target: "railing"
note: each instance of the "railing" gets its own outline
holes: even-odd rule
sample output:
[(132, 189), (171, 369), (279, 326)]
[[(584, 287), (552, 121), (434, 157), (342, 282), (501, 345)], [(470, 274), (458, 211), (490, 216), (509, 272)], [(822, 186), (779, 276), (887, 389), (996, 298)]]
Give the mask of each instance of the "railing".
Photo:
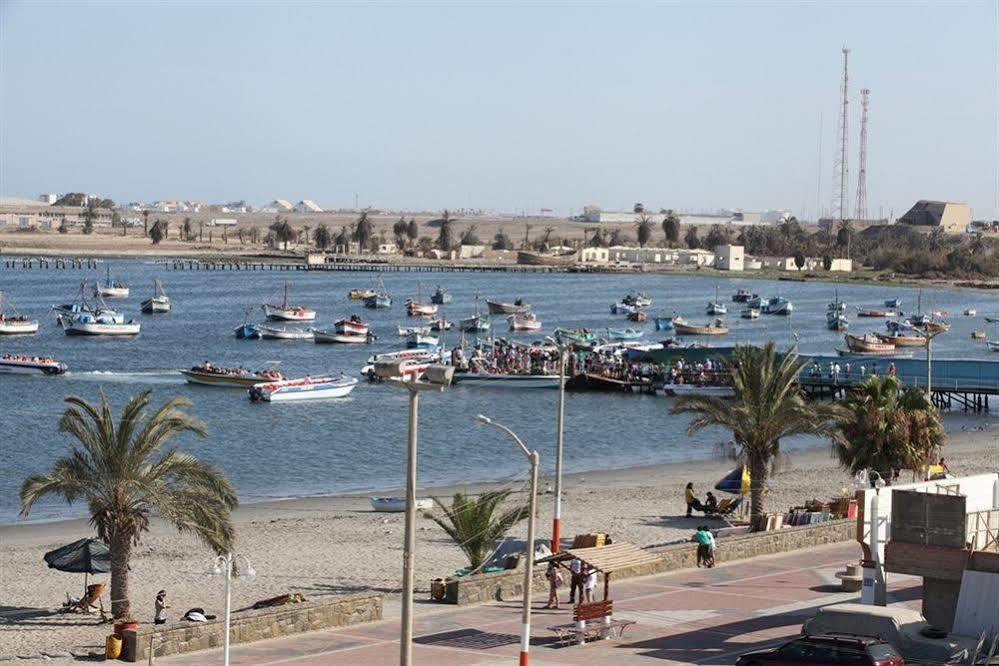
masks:
[(969, 512), (966, 517), (967, 539), (972, 550), (983, 551), (999, 552), (999, 509), (993, 509), (974, 512)]

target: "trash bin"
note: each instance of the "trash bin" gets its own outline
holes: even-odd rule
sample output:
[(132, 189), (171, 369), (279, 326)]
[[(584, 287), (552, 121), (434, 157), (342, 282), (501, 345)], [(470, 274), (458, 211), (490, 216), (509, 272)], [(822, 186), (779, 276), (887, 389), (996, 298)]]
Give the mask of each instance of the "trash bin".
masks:
[(445, 581), (443, 578), (438, 578), (431, 581), (431, 598), (436, 601), (443, 600), (446, 592)]
[(123, 631), (121, 654), (120, 659), (124, 661), (131, 662), (137, 661), (137, 656), (138, 638), (136, 629), (127, 629)]
[(105, 658), (108, 660), (118, 659), (122, 651), (122, 637), (112, 634), (107, 636), (106, 643)]

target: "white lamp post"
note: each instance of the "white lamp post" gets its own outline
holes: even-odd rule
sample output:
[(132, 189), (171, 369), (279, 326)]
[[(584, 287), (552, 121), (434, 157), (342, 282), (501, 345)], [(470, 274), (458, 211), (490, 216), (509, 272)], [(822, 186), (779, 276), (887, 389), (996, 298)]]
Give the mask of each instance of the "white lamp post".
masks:
[(535, 530), (539, 455), (536, 451), (528, 450), (519, 437), (508, 428), (482, 415), (478, 415), (475, 419), (478, 423), (494, 426), (504, 432), (513, 439), (530, 462), (531, 468), (530, 504), (524, 579), (524, 595), (523, 599), (521, 648), (519, 662), (520, 666), (528, 666), (529, 660), (531, 609), (533, 577)]
[(454, 367), (439, 365), (430, 365), (424, 373), (426, 379), (414, 379), (412, 372), (406, 373), (407, 360), (375, 363), (375, 373), (390, 386), (406, 389), (410, 393), (407, 455), (407, 472), (402, 601), (400, 649), (400, 666), (410, 666), (412, 662), (413, 619), (412, 615), (414, 579), (416, 493), (418, 417), (419, 394), (425, 391), (442, 392), (452, 382)]
[(225, 575), (225, 581), (224, 641), (223, 646), (223, 666), (229, 666), (230, 648), (231, 592), (231, 580), (234, 566), (238, 558), (242, 559), (245, 564), (245, 571), (242, 575), (252, 580), (256, 573), (246, 555), (239, 555), (231, 553), (227, 553), (216, 557), (211, 571), (212, 575)]

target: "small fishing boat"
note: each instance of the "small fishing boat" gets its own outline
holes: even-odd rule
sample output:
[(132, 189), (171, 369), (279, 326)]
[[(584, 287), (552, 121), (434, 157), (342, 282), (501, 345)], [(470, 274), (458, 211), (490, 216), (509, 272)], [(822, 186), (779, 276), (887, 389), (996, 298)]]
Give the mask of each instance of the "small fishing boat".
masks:
[(647, 320), (647, 313), (643, 310), (638, 309), (631, 313), (627, 314), (627, 320), (638, 323), (645, 323)]
[(884, 307), (891, 309), (896, 309), (900, 308), (901, 304), (901, 299), (897, 298), (888, 299), (884, 300)]
[(847, 317), (842, 312), (834, 310), (829, 310), (826, 317), (827, 323), (827, 329), (834, 331), (846, 331), (849, 327), (849, 323)]
[(110, 264), (106, 268), (106, 279), (102, 282), (98, 282), (95, 286), (94, 295), (104, 298), (128, 298), (130, 290), (127, 285), (111, 278), (110, 273)]
[(116, 321), (115, 317), (86, 312), (74, 315), (61, 315), (59, 320), (66, 334), (72, 336), (133, 336), (140, 334), (140, 324), (132, 320), (126, 321)]
[(436, 314), (438, 309), (438, 305), (431, 303), (422, 303), (422, 284), (418, 281), (418, 293), (416, 299), (407, 299), (405, 303), (407, 314), (409, 316), (431, 316)]
[(852, 352), (869, 353), (887, 353), (895, 350), (895, 346), (893, 343), (884, 341), (875, 334), (870, 333), (860, 336), (850, 334), (846, 334), (844, 338), (847, 344), (847, 348)]
[(464, 386), (495, 387), (504, 388), (529, 389), (558, 388), (560, 380), (559, 375), (508, 374), (504, 373), (489, 373), (485, 372), (477, 373), (468, 372), (466, 373), (456, 372), (453, 379), (454, 383)]
[(0, 335), (20, 335), (33, 334), (38, 331), (39, 325), (38, 320), (32, 320), (13, 309), (7, 310), (3, 292), (0, 290)]
[(719, 289), (716, 284), (716, 298), (707, 304), (706, 311), (707, 315), (723, 315), (727, 314), (727, 307), (720, 301), (718, 293)]
[(337, 321), (334, 325), (334, 332), (345, 335), (354, 335), (367, 336), (370, 331), (369, 324), (361, 320), (359, 316), (355, 314), (348, 318)]
[(973, 309), (966, 309), (964, 312), (964, 316), (970, 317), (974, 317), (977, 316), (977, 310)]
[(392, 299), (390, 295), (386, 293), (379, 293), (374, 295), (366, 297), (363, 302), (365, 307), (372, 309), (382, 309), (389, 308), (392, 303)]
[(406, 337), (414, 333), (426, 335), (431, 332), (431, 328), (429, 325), (425, 326), (401, 326), (397, 326), (397, 335), (400, 337)]
[(930, 319), (925, 321), (921, 324), (917, 324), (913, 321), (913, 326), (921, 329), (927, 332), (940, 333), (949, 331), (951, 327), (949, 323), (937, 320)]
[(633, 340), (641, 338), (644, 333), (639, 330), (630, 328), (626, 329), (607, 329), (608, 337), (614, 340)]
[(436, 348), (439, 344), (439, 338), (430, 335), (417, 333), (412, 333), (407, 337), (406, 342), (407, 348), (414, 349), (421, 348), (425, 349), (430, 348)]
[(725, 326), (720, 319), (709, 324), (701, 326), (678, 322), (674, 321), (675, 331), (677, 335), (692, 335), (715, 336), (725, 335), (729, 332), (729, 328)]
[(623, 302), (618, 302), (610, 305), (610, 313), (616, 315), (626, 315), (636, 311), (636, 306), (630, 305)]
[(28, 356), (16, 355), (7, 353), (0, 356), (0, 373), (19, 374), (33, 374), (56, 375), (64, 374), (67, 370), (66, 364), (56, 361), (50, 357)]
[(316, 317), (316, 312), (301, 305), (297, 305), (289, 304), (288, 297), (290, 286), (290, 282), (285, 282), (283, 289), (283, 298), (281, 304), (264, 303), (262, 307), (267, 319), (274, 321), (298, 321), (305, 322), (314, 321)]
[[(406, 498), (402, 497), (370, 497), (369, 501), (374, 511), (379, 512), (402, 512), (406, 510)], [(432, 498), (416, 498), (415, 503), (415, 511), (429, 511), (433, 509), (434, 505)]]
[(669, 317), (662, 316), (654, 318), (655, 327), (657, 331), (674, 331), (676, 323), (685, 323), (685, 320), (674, 312), (673, 316)]
[(878, 333), (875, 334), (880, 341), (892, 344), (896, 347), (925, 347), (927, 339), (919, 335), (906, 335), (903, 331), (895, 330), (886, 334)]
[(459, 320), (459, 329), (464, 332), (475, 333), (488, 332), (492, 326), (489, 317), (481, 314), (479, 303), (479, 294), (477, 293), (475, 297), (475, 314), (470, 317)]
[(96, 296), (96, 303), (91, 303), (87, 298), (87, 282), (85, 278), (81, 283), (76, 302), (51, 306), (56, 318), (56, 322), (61, 324), (61, 317), (66, 316), (73, 316), (81, 314), (90, 314), (119, 323), (124, 323), (124, 316), (108, 306), (100, 296)]
[(376, 295), (377, 291), (374, 289), (369, 288), (367, 289), (351, 289), (348, 293), (348, 300), (363, 300), (369, 297)]
[(982, 330), (973, 330), (971, 334), (971, 339), (986, 339), (986, 332)]
[(999, 352), (999, 340), (994, 341), (988, 340), (986, 343), (988, 350), (992, 352)]
[(486, 301), (489, 314), (527, 314), (530, 310), (531, 306), (523, 302), (519, 297), (513, 304), (491, 300)]
[(313, 330), (313, 341), (318, 344), (362, 344), (371, 342), (374, 336), (369, 333), (360, 334), (352, 333), (344, 333), (335, 331), (321, 330)]
[(753, 320), (759, 319), (760, 315), (760, 310), (756, 308), (747, 307), (740, 311), (740, 317), (744, 319)]
[(164, 291), (160, 279), (154, 280), (154, 295), (141, 303), (141, 309), (144, 314), (166, 313), (171, 311), (171, 301)]
[(622, 299), (622, 303), (638, 308), (649, 307), (652, 303), (652, 299), (647, 296), (644, 292), (630, 292)]
[(260, 339), (261, 335), (260, 329), (258, 325), (253, 323), (245, 322), (233, 328), (236, 339)]
[(751, 298), (758, 297), (758, 295), (754, 294), (750, 291), (745, 289), (738, 289), (732, 297), (733, 302), (743, 303), (747, 303)]
[(449, 330), (453, 327), (453, 322), (442, 318), (432, 320), (429, 326), (430, 330), (439, 332)]
[(794, 311), (793, 303), (782, 297), (779, 296), (769, 300), (761, 306), (761, 313), (769, 315), (789, 315)]
[(755, 293), (750, 299), (746, 301), (747, 307), (759, 309), (766, 303), (770, 300)]
[(186, 378), (187, 382), (194, 384), (222, 387), (235, 387), (246, 388), (263, 382), (278, 381), (284, 379), (281, 373), (271, 368), (256, 371), (252, 371), (244, 368), (222, 368), (207, 362), (199, 366), (195, 366), (188, 370), (180, 370), (181, 374)]
[(371, 365), (379, 362), (418, 361), (435, 362), (440, 360), (440, 353), (438, 349), (422, 348), (408, 349), (391, 352), (386, 352), (372, 355), (367, 359), (367, 363)]
[(444, 305), (452, 302), (452, 295), (444, 290), (441, 286), (437, 286), (436, 290), (431, 296), (431, 303), (438, 305)]
[(554, 330), (553, 334), (556, 340), (562, 344), (570, 343), (575, 344), (590, 344), (596, 341), (598, 336), (585, 329), (567, 329), (559, 327)]
[(289, 326), (277, 326), (260, 324), (258, 327), (261, 339), (282, 340), (312, 340), (314, 337), (314, 329), (310, 328), (301, 328)]
[(507, 319), (510, 330), (516, 332), (533, 332), (542, 329), (542, 323), (534, 314), (526, 313), (527, 314), (510, 315)]
[(277, 402), (313, 399), (340, 398), (348, 395), (358, 383), (357, 377), (339, 376), (310, 377), (257, 384), (248, 389), (249, 398), (253, 401), (260, 401)]
[(888, 310), (877, 308), (858, 308), (858, 317), (876, 318), (896, 317), (896, 312), (892, 310)]

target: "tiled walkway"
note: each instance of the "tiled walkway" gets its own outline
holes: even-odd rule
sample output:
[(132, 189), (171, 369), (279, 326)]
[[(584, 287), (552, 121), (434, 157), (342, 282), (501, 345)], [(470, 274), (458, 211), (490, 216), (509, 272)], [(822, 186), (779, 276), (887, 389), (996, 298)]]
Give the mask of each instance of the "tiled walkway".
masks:
[[(798, 633), (803, 620), (823, 605), (855, 599), (855, 595), (840, 593), (834, 575), (848, 561), (856, 561), (860, 553), (857, 543), (830, 546), (786, 555), (734, 563), (709, 570), (689, 570), (661, 576), (611, 582), (616, 617), (636, 621), (623, 638), (589, 643), (585, 646), (557, 647), (546, 627), (571, 620), (568, 605), (559, 611), (537, 610), (533, 615), (532, 664), (584, 663), (588, 666), (637, 663), (656, 664), (732, 664), (741, 652), (768, 647)], [(417, 605), (413, 653), (416, 664), (516, 664), (521, 606), (516, 602), (500, 602), (465, 608), (445, 607), (429, 603)], [(398, 615), (384, 621), (341, 630), (325, 631), (233, 647), (232, 664), (262, 666), (274, 664), (309, 665), (316, 664), (377, 665), (398, 663)], [(888, 586), (896, 603), (919, 604), (918, 579), (893, 575)], [(203, 665), (220, 663), (219, 651), (159, 659), (157, 663)]]

